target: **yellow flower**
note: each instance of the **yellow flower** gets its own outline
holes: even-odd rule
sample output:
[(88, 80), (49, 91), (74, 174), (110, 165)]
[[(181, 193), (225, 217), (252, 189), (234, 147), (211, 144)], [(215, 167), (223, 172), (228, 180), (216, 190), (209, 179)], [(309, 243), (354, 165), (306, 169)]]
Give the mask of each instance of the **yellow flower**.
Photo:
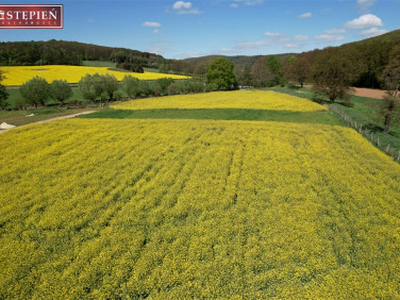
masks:
[(241, 109), (250, 109), (273, 110), (305, 112), (322, 111), (326, 111), (328, 108), (308, 100), (292, 96), (271, 91), (250, 90), (250, 91), (217, 92), (209, 93), (185, 95), (180, 95), (158, 98), (142, 99), (120, 103), (112, 106), (114, 109), (134, 110), (151, 109), (165, 109), (169, 108), (184, 109), (222, 109), (226, 108)]
[(70, 83), (78, 83), (81, 78), (87, 74), (93, 74), (98, 73), (102, 75), (109, 74), (113, 74), (120, 82), (127, 74), (142, 80), (153, 80), (165, 77), (176, 79), (185, 79), (189, 77), (185, 76), (147, 72), (142, 73), (124, 72), (111, 70), (105, 67), (70, 66), (58, 65), (46, 65), (44, 66), (0, 66), (0, 68), (4, 73), (5, 78), (3, 82), (4, 86), (19, 86), (36, 76), (45, 78), (49, 83), (55, 80), (63, 79)]

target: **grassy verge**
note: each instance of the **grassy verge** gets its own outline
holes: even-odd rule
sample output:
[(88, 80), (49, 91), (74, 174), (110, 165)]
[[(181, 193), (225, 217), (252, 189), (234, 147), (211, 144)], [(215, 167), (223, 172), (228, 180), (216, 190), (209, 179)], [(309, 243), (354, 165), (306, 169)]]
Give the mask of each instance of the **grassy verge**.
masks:
[(104, 109), (104, 110), (89, 115), (79, 116), (82, 118), (97, 118), (120, 119), (195, 119), (218, 120), (245, 120), (268, 121), (276, 121), (298, 123), (303, 123), (337, 125), (340, 124), (339, 120), (330, 112), (306, 112), (275, 111), (246, 109), (160, 109), (138, 110), (122, 110)]

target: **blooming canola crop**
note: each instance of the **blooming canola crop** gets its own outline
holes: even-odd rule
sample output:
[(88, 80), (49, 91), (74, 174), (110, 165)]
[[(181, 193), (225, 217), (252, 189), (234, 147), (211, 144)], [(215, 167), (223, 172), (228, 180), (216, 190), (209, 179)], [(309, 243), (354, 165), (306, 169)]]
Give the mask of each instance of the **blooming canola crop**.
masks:
[(251, 121), (72, 119), (15, 129), (0, 136), (0, 298), (122, 298), (186, 299), (191, 298), (244, 298), (248, 299), (279, 298), (345, 299), (400, 298), (400, 217), (400, 167), (351, 129), (328, 125)]
[(185, 95), (178, 95), (159, 98), (141, 99), (118, 103), (112, 106), (114, 109), (129, 110), (160, 109), (223, 109), (227, 108), (232, 109), (249, 109), (274, 110), (302, 112), (327, 111), (327, 108), (314, 102), (285, 94), (269, 91), (250, 90), (244, 91), (219, 92)]
[(184, 79), (189, 78), (186, 76), (147, 72), (141, 73), (125, 72), (117, 71), (104, 67), (71, 66), (59, 65), (46, 65), (44, 66), (1, 66), (0, 70), (4, 72), (5, 80), (1, 83), (7, 86), (19, 86), (36, 76), (45, 78), (49, 83), (53, 81), (62, 79), (65, 80), (69, 83), (78, 83), (81, 78), (88, 74), (93, 74), (97, 73), (101, 75), (110, 74), (115, 76), (120, 82), (127, 74), (142, 80), (153, 80), (166, 77), (176, 79)]

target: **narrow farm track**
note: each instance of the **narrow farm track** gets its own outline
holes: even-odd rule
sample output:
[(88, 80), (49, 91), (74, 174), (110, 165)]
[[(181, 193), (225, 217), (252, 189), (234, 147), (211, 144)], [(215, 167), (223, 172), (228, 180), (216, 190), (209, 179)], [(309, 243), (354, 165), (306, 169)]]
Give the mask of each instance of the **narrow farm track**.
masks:
[[(354, 91), (354, 93), (353, 95), (362, 97), (366, 97), (378, 99), (383, 99), (385, 95), (386, 94), (384, 90), (373, 89), (365, 88), (359, 88), (353, 87)], [(312, 85), (304, 85), (304, 87), (311, 88), (312, 88)]]
[(46, 123), (62, 119), (66, 119), (73, 118), (77, 116), (90, 114), (96, 112), (96, 111), (92, 110), (94, 111), (89, 111), (78, 113), (73, 114), (64, 116), (57, 117), (49, 119), (23, 125), (16, 127), (13, 128), (0, 130), (0, 134), (5, 132), (11, 129), (34, 125)]

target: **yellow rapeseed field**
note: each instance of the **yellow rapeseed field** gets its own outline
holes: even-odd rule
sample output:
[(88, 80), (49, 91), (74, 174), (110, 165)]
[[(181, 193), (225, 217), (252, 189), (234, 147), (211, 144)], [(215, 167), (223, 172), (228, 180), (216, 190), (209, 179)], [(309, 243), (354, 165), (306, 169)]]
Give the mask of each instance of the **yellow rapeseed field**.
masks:
[(325, 111), (328, 109), (309, 100), (271, 91), (248, 90), (246, 91), (219, 92), (185, 95), (178, 95), (159, 98), (142, 99), (119, 103), (112, 106), (114, 109), (133, 110), (156, 109), (222, 109), (226, 108), (241, 109), (276, 110), (302, 112)]
[(0, 134), (0, 298), (39, 299), (141, 299), (182, 299), (199, 298), (244, 299), (285, 298), (300, 299), (398, 299), (400, 295), (400, 182), (400, 166), (371, 145), (353, 130), (337, 126), (275, 122), (236, 121), (71, 119), (17, 129)]
[(118, 80), (122, 80), (125, 75), (130, 75), (139, 79), (148, 80), (153, 80), (165, 77), (177, 79), (183, 79), (188, 78), (185, 76), (147, 72), (142, 73), (124, 72), (114, 71), (104, 67), (71, 66), (55, 65), (47, 65), (43, 66), (1, 66), (0, 68), (4, 73), (5, 78), (3, 84), (7, 86), (19, 86), (23, 84), (27, 81), (36, 76), (45, 78), (49, 83), (54, 80), (58, 80), (63, 79), (70, 83), (78, 83), (81, 78), (87, 74), (93, 74), (97, 73), (104, 75), (108, 73), (114, 75)]

